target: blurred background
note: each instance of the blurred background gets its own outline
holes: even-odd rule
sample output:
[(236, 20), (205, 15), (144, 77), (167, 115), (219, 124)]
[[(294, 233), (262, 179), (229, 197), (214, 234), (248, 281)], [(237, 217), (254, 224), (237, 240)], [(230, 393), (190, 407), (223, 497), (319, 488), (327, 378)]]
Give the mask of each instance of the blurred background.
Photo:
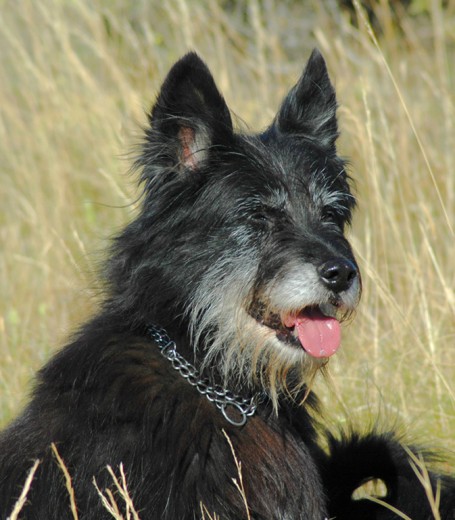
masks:
[(363, 298), (354, 320), (345, 326), (342, 352), (329, 362), (330, 381), (317, 380), (317, 389), (327, 407), (327, 422), (342, 425), (348, 416), (358, 425), (375, 423), (406, 426), (413, 438), (455, 451), (455, 92), (455, 1), (425, 0), (401, 1), (381, 0), (365, 2), (300, 0), (91, 0), (0, 0), (0, 425), (10, 420), (25, 402), (36, 370), (61, 346), (70, 332), (96, 308), (100, 290), (96, 274), (110, 236), (134, 216), (138, 194), (134, 177), (128, 174), (134, 147), (139, 142), (146, 115), (171, 64), (188, 50), (195, 49), (207, 62), (242, 128), (262, 129), (270, 122), (283, 96), (298, 78), (313, 47), (322, 50), (338, 95), (341, 133), (338, 152), (349, 159), (359, 206), (349, 234), (363, 273)]

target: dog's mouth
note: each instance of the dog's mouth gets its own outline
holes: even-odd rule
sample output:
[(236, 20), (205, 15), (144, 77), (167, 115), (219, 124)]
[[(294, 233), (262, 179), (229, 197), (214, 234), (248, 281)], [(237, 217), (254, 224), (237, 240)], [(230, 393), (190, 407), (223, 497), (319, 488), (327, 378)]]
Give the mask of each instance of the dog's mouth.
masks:
[(332, 356), (339, 349), (341, 341), (341, 327), (340, 322), (346, 313), (338, 303), (323, 303), (325, 304), (307, 306), (298, 312), (288, 313), (264, 312), (264, 305), (259, 305), (251, 314), (259, 324), (273, 330), (280, 341), (296, 348), (302, 348), (306, 353), (315, 358), (324, 358)]

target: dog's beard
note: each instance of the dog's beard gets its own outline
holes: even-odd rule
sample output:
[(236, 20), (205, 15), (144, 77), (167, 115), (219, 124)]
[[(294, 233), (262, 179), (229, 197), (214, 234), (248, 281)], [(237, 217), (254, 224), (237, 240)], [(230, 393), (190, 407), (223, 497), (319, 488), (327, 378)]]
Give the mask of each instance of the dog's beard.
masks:
[(260, 323), (251, 313), (254, 284), (258, 263), (249, 249), (248, 253), (239, 251), (233, 256), (226, 255), (212, 266), (204, 275), (188, 306), (188, 311), (192, 341), (198, 353), (202, 369), (215, 367), (223, 379), (224, 384), (242, 388), (262, 389), (269, 395), (276, 406), (280, 394), (294, 396), (300, 393), (303, 387), (311, 380), (318, 369), (325, 364), (326, 360), (312, 357), (298, 346), (287, 344), (279, 330)]

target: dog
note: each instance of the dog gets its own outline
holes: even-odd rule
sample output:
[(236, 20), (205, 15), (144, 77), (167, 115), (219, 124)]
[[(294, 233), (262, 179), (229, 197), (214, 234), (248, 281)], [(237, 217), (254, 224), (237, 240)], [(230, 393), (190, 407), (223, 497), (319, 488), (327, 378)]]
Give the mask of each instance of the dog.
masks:
[[(269, 128), (255, 136), (234, 131), (230, 112), (208, 68), (195, 52), (187, 54), (171, 68), (153, 107), (136, 164), (144, 194), (138, 216), (114, 239), (102, 274), (107, 292), (97, 314), (39, 371), (31, 400), (19, 417), (0, 434), (0, 515), (5, 519), (17, 504), (33, 462), (37, 460), (20, 515), (25, 519), (71, 518), (90, 519), (112, 518), (99, 495), (114, 487), (112, 478), (125, 479), (130, 499), (141, 520), (191, 520), (199, 518), (283, 520), (382, 519), (400, 518), (397, 509), (415, 520), (433, 518), (429, 500), (408, 458), (417, 450), (403, 447), (394, 432), (330, 434), (324, 431), (322, 414), (308, 384), (341, 345), (341, 322), (355, 310), (362, 290), (359, 269), (344, 232), (355, 206), (345, 162), (337, 155), (337, 102), (324, 59), (315, 49), (296, 85), (289, 91)], [(440, 518), (455, 519), (455, 479), (431, 472), (428, 479), (440, 500)], [(387, 489), (379, 501), (352, 498), (354, 491), (366, 481), (379, 479)], [(132, 509), (113, 491), (120, 515), (130, 517)]]

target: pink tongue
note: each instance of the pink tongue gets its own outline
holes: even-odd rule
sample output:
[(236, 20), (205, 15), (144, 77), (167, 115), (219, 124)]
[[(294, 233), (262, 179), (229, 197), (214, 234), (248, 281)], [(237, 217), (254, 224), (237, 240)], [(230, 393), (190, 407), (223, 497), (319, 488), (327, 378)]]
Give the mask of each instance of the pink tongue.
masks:
[(337, 351), (340, 345), (341, 337), (341, 330), (340, 323), (334, 318), (326, 316), (316, 309), (311, 309), (302, 313), (285, 324), (289, 326), (294, 325), (297, 329), (298, 338), (304, 350), (314, 357), (318, 358), (325, 357), (329, 357)]

